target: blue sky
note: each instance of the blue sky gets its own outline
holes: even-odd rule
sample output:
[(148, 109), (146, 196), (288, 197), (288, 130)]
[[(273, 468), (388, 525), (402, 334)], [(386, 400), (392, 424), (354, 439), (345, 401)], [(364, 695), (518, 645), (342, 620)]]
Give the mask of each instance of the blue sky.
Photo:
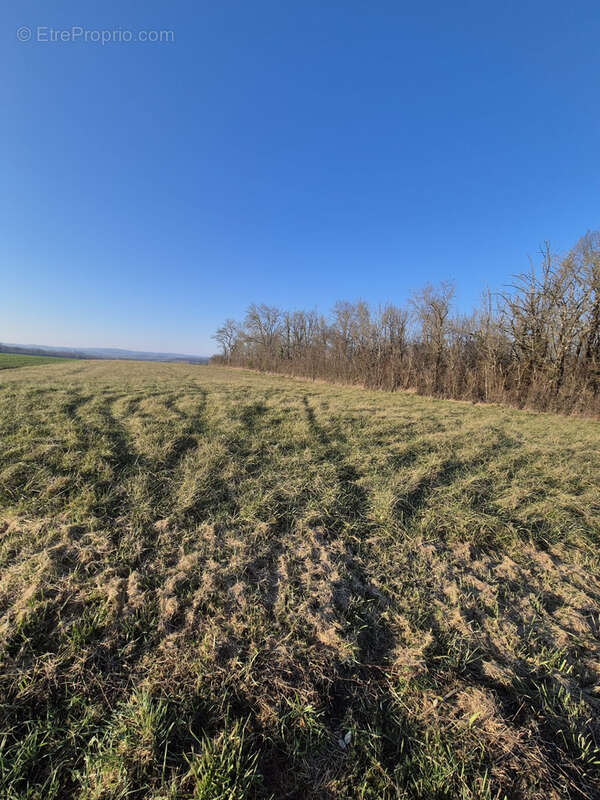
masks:
[[(21, 2), (2, 9), (2, 190), (0, 194), (0, 341), (89, 346), (115, 346), (205, 354), (216, 349), (209, 336), (225, 316), (241, 317), (251, 301), (327, 311), (337, 299), (402, 302), (424, 282), (455, 279), (460, 308), (476, 304), (483, 286), (500, 287), (527, 264), (545, 239), (562, 251), (588, 229), (600, 228), (600, 7), (597, 2), (452, 3), (442, 2), (229, 2)], [(75, 26), (90, 31), (172, 30), (174, 42), (48, 42), (37, 27), (69, 31)], [(29, 26), (32, 40), (17, 42), (16, 29)]]

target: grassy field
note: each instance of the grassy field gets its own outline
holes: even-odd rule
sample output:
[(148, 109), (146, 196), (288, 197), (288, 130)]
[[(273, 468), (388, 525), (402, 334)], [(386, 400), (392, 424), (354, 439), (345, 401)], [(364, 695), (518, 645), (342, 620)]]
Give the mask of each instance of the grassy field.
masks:
[(600, 426), (597, 422), (317, 384), (214, 367), (114, 362), (64, 362), (0, 374), (0, 798), (114, 799), (130, 798), (218, 800), (250, 798), (596, 798), (600, 796)]
[(7, 353), (0, 353), (0, 370), (5, 369), (33, 366), (51, 363), (56, 363), (58, 359), (53, 357), (24, 355)]

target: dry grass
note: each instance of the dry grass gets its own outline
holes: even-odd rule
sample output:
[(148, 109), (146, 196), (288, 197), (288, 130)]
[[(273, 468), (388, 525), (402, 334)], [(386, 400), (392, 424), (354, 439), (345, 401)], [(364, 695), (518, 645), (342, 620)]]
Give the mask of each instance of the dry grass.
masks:
[(67, 362), (7, 371), (0, 378), (0, 794), (4, 798), (362, 798), (595, 798), (600, 792), (600, 593), (598, 550), (600, 527), (600, 427), (599, 423), (402, 395), (388, 395), (212, 367), (114, 362)]

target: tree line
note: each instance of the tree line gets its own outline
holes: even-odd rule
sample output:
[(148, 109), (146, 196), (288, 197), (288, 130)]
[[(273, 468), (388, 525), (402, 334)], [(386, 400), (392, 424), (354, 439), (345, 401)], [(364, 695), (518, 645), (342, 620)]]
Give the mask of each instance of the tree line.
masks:
[(453, 309), (454, 286), (450, 282), (428, 285), (414, 294), (405, 305), (387, 304), (374, 308), (363, 302), (338, 302), (327, 317), (314, 311), (289, 311), (262, 304), (251, 304), (243, 321), (227, 320), (214, 335), (222, 350), (212, 361), (291, 375), (354, 384), (385, 390), (412, 390), (425, 395), (485, 402), (499, 402), (542, 410), (599, 415), (600, 411), (600, 231), (586, 233), (566, 255), (554, 255), (547, 244), (541, 250), (539, 262), (515, 277), (505, 291), (485, 292), (480, 307), (465, 315)]

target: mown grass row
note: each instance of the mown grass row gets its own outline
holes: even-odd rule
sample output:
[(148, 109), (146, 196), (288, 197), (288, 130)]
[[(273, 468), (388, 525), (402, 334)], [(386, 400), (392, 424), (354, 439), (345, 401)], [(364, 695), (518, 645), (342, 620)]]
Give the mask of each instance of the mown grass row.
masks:
[(243, 371), (179, 364), (72, 363), (4, 373), (0, 380), (0, 761), (3, 796), (11, 798), (241, 798), (245, 797), (476, 798), (591, 797), (600, 791), (597, 714), (600, 706), (599, 425), (593, 422), (254, 375)]

